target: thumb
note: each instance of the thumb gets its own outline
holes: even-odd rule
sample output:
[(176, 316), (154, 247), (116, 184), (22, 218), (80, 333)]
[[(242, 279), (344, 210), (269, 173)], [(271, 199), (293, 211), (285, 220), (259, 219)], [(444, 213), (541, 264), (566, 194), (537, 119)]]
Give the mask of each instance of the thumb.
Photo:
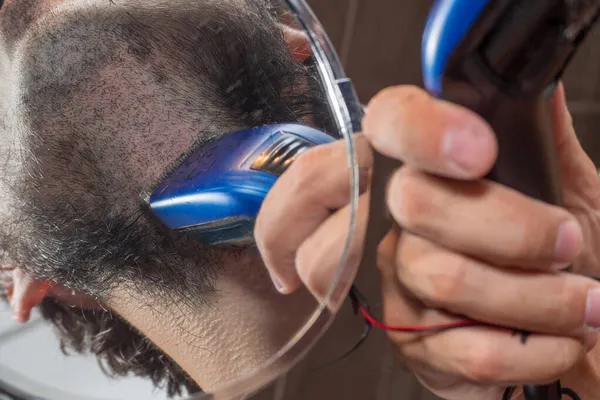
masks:
[(583, 251), (574, 265), (576, 271), (580, 274), (594, 276), (598, 275), (598, 265), (600, 265), (600, 253), (597, 249), (597, 244), (600, 239), (600, 216), (596, 210), (600, 210), (600, 182), (597, 169), (582, 147), (577, 137), (573, 123), (573, 119), (567, 107), (564, 85), (560, 84), (554, 96), (553, 104), (556, 148), (563, 187), (563, 198), (564, 206), (576, 216), (583, 230), (585, 243)]
[(567, 207), (572, 206), (579, 208), (577, 204), (568, 204), (576, 197), (582, 200), (592, 201), (594, 203), (600, 199), (600, 185), (598, 185), (598, 173), (594, 164), (582, 147), (576, 134), (572, 116), (567, 105), (564, 85), (561, 82), (558, 86), (553, 99), (553, 113), (555, 132), (555, 142), (561, 177), (564, 187), (565, 202)]

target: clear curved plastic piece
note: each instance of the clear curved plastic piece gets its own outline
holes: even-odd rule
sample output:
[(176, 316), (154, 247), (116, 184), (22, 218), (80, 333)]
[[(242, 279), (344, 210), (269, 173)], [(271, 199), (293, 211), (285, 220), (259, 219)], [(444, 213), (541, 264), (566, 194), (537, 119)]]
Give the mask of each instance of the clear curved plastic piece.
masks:
[(330, 283), (326, 296), (319, 300), (318, 305), (307, 319), (301, 329), (270, 359), (235, 382), (231, 382), (211, 393), (207, 393), (189, 398), (190, 400), (211, 399), (226, 400), (251, 398), (246, 396), (268, 385), (290, 370), (309, 352), (332, 322), (339, 308), (344, 301), (354, 278), (359, 263), (348, 261), (349, 250), (355, 231), (355, 222), (359, 196), (358, 181), (358, 170), (355, 158), (353, 134), (361, 129), (360, 123), (363, 115), (363, 110), (350, 79), (346, 75), (339, 58), (325, 30), (311, 9), (304, 0), (280, 0), (281, 19), (293, 29), (301, 31), (309, 41), (311, 57), (329, 107), (330, 115), (334, 122), (338, 135), (345, 141), (347, 149), (350, 185), (352, 193), (350, 200), (351, 215), (347, 222), (348, 226), (344, 249), (341, 255), (334, 277)]

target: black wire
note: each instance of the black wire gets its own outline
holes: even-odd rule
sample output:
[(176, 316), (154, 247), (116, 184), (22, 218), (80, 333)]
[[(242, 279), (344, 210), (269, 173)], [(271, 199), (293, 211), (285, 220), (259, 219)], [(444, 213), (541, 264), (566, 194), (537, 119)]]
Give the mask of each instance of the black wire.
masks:
[(371, 330), (371, 326), (368, 324), (366, 324), (360, 337), (358, 341), (348, 350), (341, 355), (335, 358), (334, 360), (327, 363), (326, 364), (314, 369), (313, 371), (318, 371), (329, 367), (332, 365), (342, 361), (348, 357), (358, 349), (366, 340)]
[[(573, 400), (583, 400), (575, 391), (569, 388), (562, 388), (560, 393), (564, 396), (568, 396), (569, 397)], [(503, 397), (502, 395), (502, 400), (511, 400), (511, 396), (515, 393), (516, 387), (508, 387), (504, 392)]]
[(567, 388), (563, 388), (562, 391), (562, 395), (567, 396), (568, 396), (573, 400), (582, 400), (582, 399), (576, 392), (571, 389)]
[[(365, 343), (372, 329), (372, 325), (365, 319), (365, 323), (360, 337), (352, 347), (333, 360), (313, 370), (314, 371), (319, 371), (344, 360), (357, 350), (359, 347)], [(348, 295), (355, 316), (358, 316), (360, 312), (359, 306), (368, 307), (364, 298), (357, 288), (353, 285)]]
[(514, 393), (516, 389), (516, 387), (508, 387), (504, 392), (503, 397), (502, 395), (502, 400), (511, 400), (511, 397)]

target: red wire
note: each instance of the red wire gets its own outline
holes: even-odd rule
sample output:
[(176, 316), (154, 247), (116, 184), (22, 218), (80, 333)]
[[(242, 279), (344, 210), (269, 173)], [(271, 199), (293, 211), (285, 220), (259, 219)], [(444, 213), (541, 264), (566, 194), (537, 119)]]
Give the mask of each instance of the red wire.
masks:
[(358, 304), (359, 309), (364, 318), (373, 326), (382, 330), (399, 332), (416, 333), (424, 333), (432, 331), (440, 331), (466, 327), (479, 326), (482, 324), (474, 321), (464, 321), (453, 323), (440, 325), (426, 326), (400, 327), (389, 326), (378, 321), (372, 317), (362, 304)]

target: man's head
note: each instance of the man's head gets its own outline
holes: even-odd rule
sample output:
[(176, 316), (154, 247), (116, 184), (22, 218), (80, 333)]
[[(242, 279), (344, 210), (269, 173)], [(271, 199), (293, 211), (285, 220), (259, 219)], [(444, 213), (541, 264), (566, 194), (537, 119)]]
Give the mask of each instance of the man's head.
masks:
[[(252, 324), (273, 325), (266, 315), (257, 315), (251, 322), (235, 321), (235, 315), (258, 308), (273, 292), (252, 249), (213, 248), (167, 231), (153, 218), (138, 196), (184, 153), (205, 139), (244, 128), (279, 122), (298, 121), (312, 114), (319, 99), (310, 71), (293, 57), (268, 0), (139, 1), (135, 0), (9, 0), (0, 11), (0, 144), (0, 269), (19, 268), (35, 279), (56, 283), (55, 293), (71, 290), (88, 297), (85, 307), (71, 308), (60, 295), (43, 299), (42, 314), (57, 325), (66, 349), (97, 354), (108, 372), (121, 375), (131, 372), (168, 384), (172, 394), (185, 386), (193, 391), (197, 387), (166, 353), (202, 384), (210, 386), (237, 373), (224, 369), (221, 362), (264, 333)], [(255, 346), (242, 364), (246, 367), (272, 353)], [(248, 337), (226, 336), (237, 327)], [(214, 346), (209, 351), (191, 346)]]

